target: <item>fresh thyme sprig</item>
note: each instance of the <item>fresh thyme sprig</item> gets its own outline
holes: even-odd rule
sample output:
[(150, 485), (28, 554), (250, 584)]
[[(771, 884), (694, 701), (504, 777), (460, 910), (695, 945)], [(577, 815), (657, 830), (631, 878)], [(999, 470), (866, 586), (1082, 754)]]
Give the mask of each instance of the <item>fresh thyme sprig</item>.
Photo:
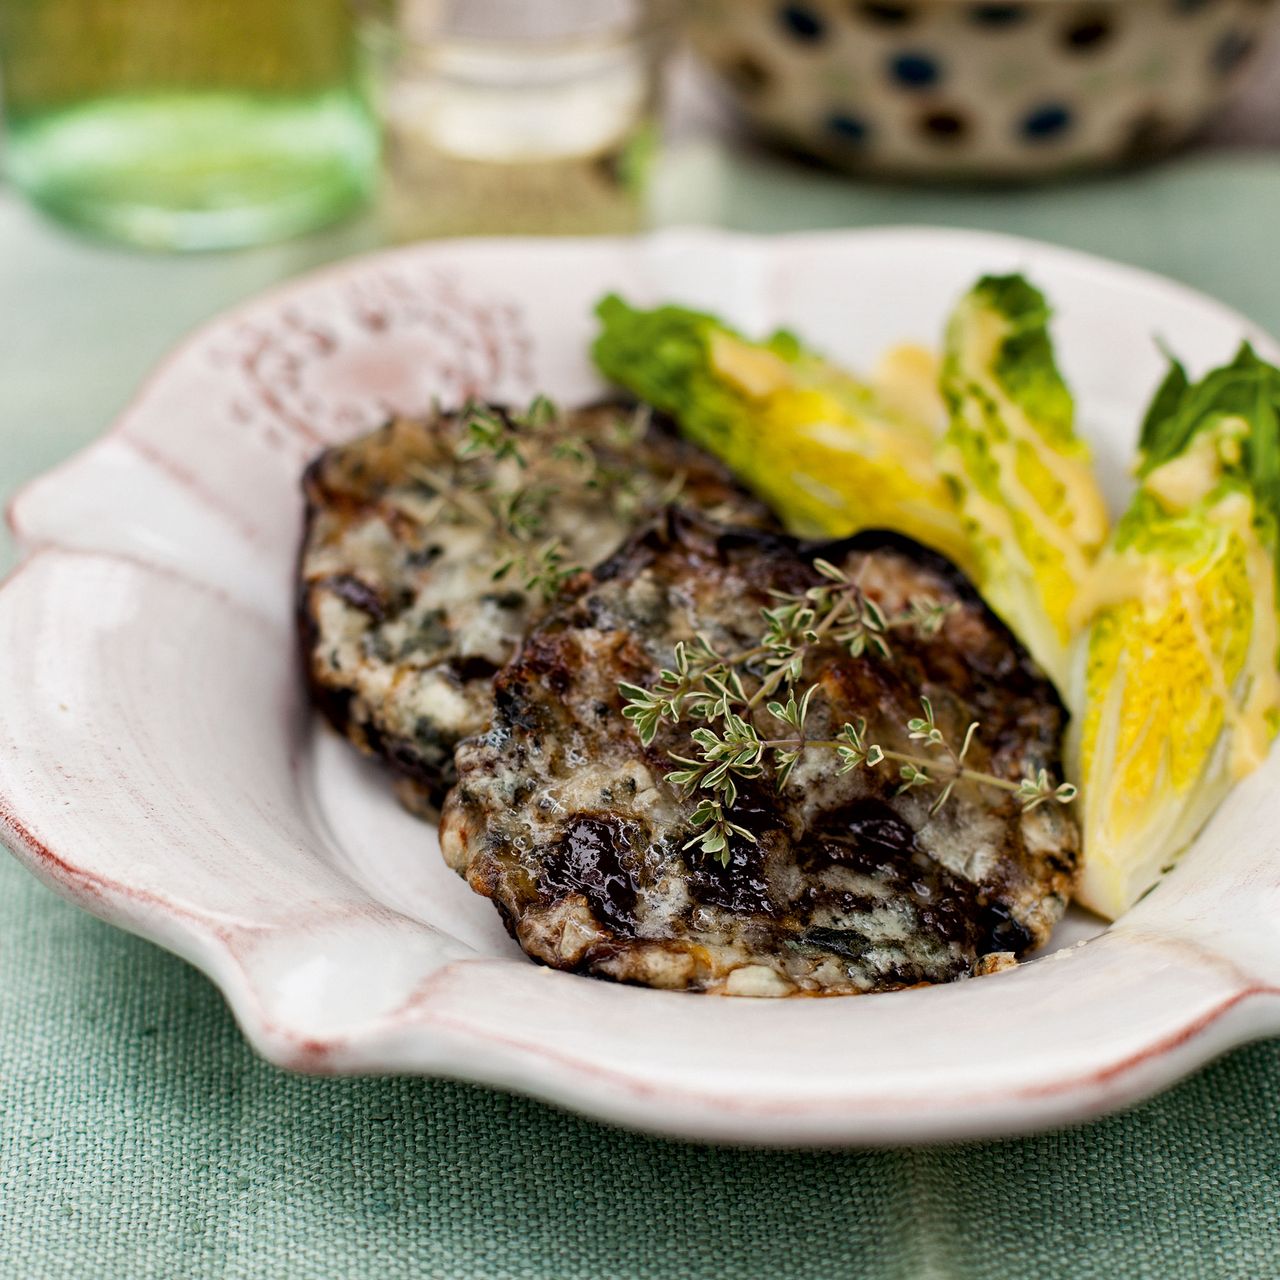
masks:
[(559, 415), (554, 402), (544, 395), (538, 394), (525, 410), (504, 414), (482, 402), (471, 400), (463, 407), (460, 420), (461, 438), (454, 451), (458, 460), (488, 456), (496, 462), (509, 457), (523, 468), (529, 464), (520, 446), (523, 438), (545, 430), (555, 423)]
[(1024, 813), (1051, 799), (1064, 804), (1073, 801), (1078, 790), (1068, 782), (1054, 786), (1042, 767), (1034, 777), (1025, 777), (1016, 782), (993, 774), (968, 768), (964, 763), (979, 728), (977, 721), (969, 723), (958, 751), (953, 747), (937, 724), (931, 700), (923, 695), (920, 700), (924, 715), (907, 720), (908, 740), (920, 742), (937, 754), (931, 757), (899, 752), (865, 742), (866, 722), (860, 718), (856, 725), (843, 725), (841, 741), (833, 743), (813, 741), (811, 745), (835, 746), (841, 757), (840, 773), (848, 772), (862, 766), (873, 767), (884, 761), (898, 763), (901, 782), (899, 793), (921, 787), (942, 787), (929, 811), (933, 816), (945, 805), (958, 781), (965, 780), (1013, 793), (1019, 800)]
[[(555, 499), (567, 485), (599, 492), (612, 508), (625, 513), (645, 501), (670, 502), (682, 486), (682, 477), (652, 494), (634, 469), (608, 466), (586, 439), (568, 432), (555, 434), (562, 417), (552, 401), (540, 394), (524, 410), (505, 414), (483, 403), (470, 402), (461, 410), (457, 444), (440, 464), (414, 463), (409, 469), (411, 476), (460, 522), (482, 526), (492, 537), (495, 553), (490, 576), (495, 582), (517, 579), (525, 589), (551, 600), (566, 580), (578, 571), (563, 540), (551, 533), (550, 517)], [(647, 428), (647, 417), (639, 412), (617, 418), (609, 443), (624, 446)], [(548, 448), (535, 449), (528, 447), (538, 436), (551, 437)]]
[[(651, 744), (662, 722), (679, 723), (686, 713), (704, 720), (725, 696), (752, 709), (799, 680), (806, 656), (817, 644), (833, 642), (856, 658), (868, 652), (890, 658), (889, 634), (907, 626), (929, 636), (938, 630), (953, 607), (925, 597), (913, 597), (903, 611), (889, 618), (839, 567), (819, 558), (813, 565), (827, 581), (798, 594), (772, 593), (779, 604), (761, 611), (765, 626), (758, 644), (727, 656), (719, 653), (706, 635), (699, 632), (691, 643), (676, 643), (673, 668), (662, 669), (654, 686), (647, 688), (624, 682), (619, 686), (625, 698), (622, 714), (632, 722), (644, 746)], [(765, 669), (760, 685), (749, 697), (742, 687), (742, 672), (755, 664)]]
[(1048, 801), (1067, 804), (1076, 797), (1076, 788), (1068, 783), (1054, 785), (1045, 769), (1016, 781), (967, 767), (964, 762), (979, 725), (971, 722), (959, 750), (953, 748), (935, 722), (929, 698), (920, 699), (925, 715), (907, 721), (908, 737), (936, 750), (934, 756), (899, 752), (868, 741), (866, 719), (844, 724), (835, 738), (809, 738), (803, 732), (809, 704), (819, 686), (811, 685), (798, 703), (792, 694), (786, 704), (769, 703), (769, 713), (795, 731), (794, 736), (766, 738), (740, 714), (730, 711), (720, 730), (701, 726), (690, 735), (700, 750), (696, 759), (670, 754), (684, 768), (669, 774), (666, 780), (686, 797), (707, 790), (690, 820), (698, 831), (685, 847), (699, 844), (704, 854), (716, 856), (727, 866), (730, 831), (753, 843), (756, 836), (730, 819), (728, 812), (736, 802), (739, 782), (760, 778), (771, 763), (776, 789), (782, 790), (802, 753), (809, 748), (835, 750), (841, 774), (890, 762), (898, 766), (899, 794), (919, 788), (940, 788), (928, 812), (936, 816), (961, 780), (1012, 793), (1025, 813)]
[(651, 744), (663, 719), (678, 724), (687, 709), (695, 718), (710, 718), (711, 709), (727, 695), (734, 701), (746, 702), (739, 668), (751, 660), (765, 656), (769, 650), (763, 645), (726, 657), (719, 654), (705, 634), (699, 633), (692, 643), (676, 642), (673, 668), (661, 670), (656, 683), (651, 689), (622, 681), (619, 687), (625, 698), (622, 715), (632, 721), (643, 745)]
[[(820, 644), (835, 644), (855, 658), (865, 655), (886, 661), (893, 659), (888, 635), (897, 628), (910, 627), (923, 637), (937, 634), (952, 607), (925, 597), (914, 597), (900, 613), (889, 616), (840, 568), (820, 559), (814, 565), (826, 581), (799, 594), (777, 595), (778, 605), (761, 610), (765, 627), (757, 645), (726, 656), (704, 634), (676, 645), (673, 667), (661, 670), (652, 689), (623, 682), (623, 712), (645, 745), (651, 745), (663, 722), (705, 721), (689, 735), (698, 752), (692, 757), (669, 753), (680, 767), (666, 779), (685, 798), (699, 797), (690, 819), (696, 834), (685, 844), (728, 865), (732, 835), (754, 843), (756, 837), (730, 817), (741, 784), (758, 780), (771, 770), (775, 788), (782, 791), (806, 749), (835, 750), (840, 774), (889, 763), (898, 767), (899, 793), (926, 788), (938, 789), (929, 814), (939, 813), (961, 780), (1013, 793), (1027, 812), (1048, 801), (1066, 804), (1076, 797), (1071, 784), (1054, 785), (1045, 769), (1016, 781), (968, 767), (966, 761), (980, 725), (971, 722), (956, 749), (939, 726), (929, 697), (921, 697), (922, 715), (906, 721), (907, 740), (920, 743), (920, 753), (895, 751), (868, 740), (866, 719), (843, 724), (833, 738), (807, 737), (805, 725), (818, 685), (810, 685), (798, 699), (795, 690), (808, 655)], [(762, 704), (769, 715), (791, 731), (790, 736), (762, 737), (752, 718)], [(753, 692), (747, 692), (746, 680), (756, 682)]]

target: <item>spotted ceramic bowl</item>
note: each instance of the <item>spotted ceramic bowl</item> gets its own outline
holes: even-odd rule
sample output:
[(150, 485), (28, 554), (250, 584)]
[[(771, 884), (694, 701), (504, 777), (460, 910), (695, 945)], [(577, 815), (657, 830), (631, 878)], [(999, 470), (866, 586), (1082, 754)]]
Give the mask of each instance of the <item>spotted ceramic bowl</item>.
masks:
[(1247, 63), (1274, 11), (1274, 0), (1025, 0), (995, 4), (953, 0), (910, 0), (901, 4), (850, 0), (697, 0), (689, 6), (688, 30), (695, 46), (728, 86), (743, 110), (767, 133), (826, 161), (852, 170), (914, 176), (1014, 179), (1146, 159), (1183, 141), (1222, 101)]
[(1083, 1119), (1149, 1094), (1235, 1042), (1280, 1031), (1280, 752), (1236, 790), (1176, 871), (1112, 928), (1071, 914), (1046, 952), (1009, 972), (944, 986), (841, 999), (730, 999), (628, 987), (534, 966), (517, 949), (492, 906), (443, 864), (434, 829), (399, 808), (387, 779), (309, 712), (298, 671), (291, 590), (301, 519), (299, 472), (318, 449), (368, 429), (396, 409), (414, 414), (473, 393), (520, 401), (540, 388), (567, 404), (601, 394), (587, 356), (594, 301), (613, 288), (646, 304), (667, 298), (714, 309), (753, 333), (785, 325), (853, 367), (868, 368), (891, 340), (934, 342), (952, 301), (980, 272), (1027, 269), (1057, 304), (1056, 335), (1112, 505), (1122, 502), (1140, 409), (1162, 371), (1157, 332), (1200, 373), (1248, 337), (1273, 359), (1278, 348), (1235, 313), (1166, 281), (1043, 245), (970, 233), (901, 229), (766, 239), (683, 231), (640, 240), (435, 242), (355, 261), (277, 290), (210, 324), (178, 348), (106, 436), (16, 497), (10, 517), (26, 558), (0, 592), (0, 836), (29, 868), (76, 903), (187, 957), (218, 982), (252, 1045), (279, 1065), (309, 1071), (439, 1073), (524, 1091), (592, 1114), (666, 1133), (757, 1142), (862, 1143), (991, 1134)]

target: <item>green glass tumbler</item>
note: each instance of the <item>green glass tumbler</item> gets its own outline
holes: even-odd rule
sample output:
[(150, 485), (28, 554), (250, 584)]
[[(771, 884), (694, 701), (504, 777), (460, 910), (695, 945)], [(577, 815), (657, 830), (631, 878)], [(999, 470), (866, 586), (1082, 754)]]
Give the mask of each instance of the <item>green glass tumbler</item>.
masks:
[(251, 244), (298, 234), (336, 220), (360, 205), (375, 188), (379, 140), (348, 0), (5, 0), (0, 5), (0, 78), (6, 126), (5, 164), (9, 179), (36, 204), (65, 222), (107, 237), (155, 249), (207, 249)]

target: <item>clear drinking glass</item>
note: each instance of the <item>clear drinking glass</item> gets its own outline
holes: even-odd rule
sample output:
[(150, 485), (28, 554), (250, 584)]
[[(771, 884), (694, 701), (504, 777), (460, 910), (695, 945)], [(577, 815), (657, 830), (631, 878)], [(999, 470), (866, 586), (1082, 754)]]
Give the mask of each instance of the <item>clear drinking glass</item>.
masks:
[(645, 182), (656, 144), (659, 71), (667, 33), (667, 5), (659, 0), (405, 0), (394, 10), (368, 6), (369, 32), (378, 45), (386, 152), (384, 202), (389, 231), (396, 238), (474, 234), (575, 234), (631, 231), (643, 224)]
[(185, 249), (240, 245), (292, 234), (335, 220), (366, 198), (375, 183), (378, 153), (377, 126), (366, 94), (350, 0), (0, 0), (0, 74), (7, 129), (6, 168), (10, 179), (42, 208), (84, 229), (146, 246)]

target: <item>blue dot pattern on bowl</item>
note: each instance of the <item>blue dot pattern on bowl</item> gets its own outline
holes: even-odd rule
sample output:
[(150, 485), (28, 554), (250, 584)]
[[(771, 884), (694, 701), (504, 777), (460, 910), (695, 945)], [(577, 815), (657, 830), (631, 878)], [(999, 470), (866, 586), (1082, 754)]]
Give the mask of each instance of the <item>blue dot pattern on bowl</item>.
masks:
[(927, 88), (937, 83), (941, 77), (940, 67), (935, 59), (927, 54), (911, 51), (895, 54), (890, 61), (890, 75), (902, 86), (913, 89)]
[(1254, 49), (1254, 42), (1252, 38), (1238, 31), (1228, 30), (1217, 42), (1211, 54), (1211, 63), (1214, 70), (1221, 75), (1227, 75), (1236, 69)]
[[(1064, 5), (1027, 0), (773, 0), (763, 9), (774, 39), (744, 30), (730, 42), (709, 41), (703, 50), (756, 115), (804, 149), (853, 168), (890, 166), (897, 151), (906, 153), (905, 170), (927, 172), (929, 154), (953, 156), (955, 172), (980, 172), (984, 163), (1002, 172), (1043, 173), (1064, 162), (1087, 163), (1106, 145), (1110, 159), (1155, 155), (1188, 133), (1192, 113), (1158, 98), (1170, 65), (1163, 55), (1136, 60), (1147, 40), (1147, 24), (1117, 0), (1072, 0)], [(1177, 39), (1198, 40), (1199, 75), (1225, 83), (1259, 46), (1256, 14), (1279, 0), (1153, 0), (1143, 12)], [(978, 98), (964, 62), (972, 44), (991, 46), (989, 91)], [(1109, 143), (1101, 137), (1094, 97), (1105, 100), (1113, 89), (1128, 96)], [(863, 43), (873, 74), (861, 62), (855, 75), (840, 70), (850, 29)], [(818, 102), (791, 90), (817, 70), (825, 77)], [(738, 6), (732, 0), (707, 3), (722, 29)], [(897, 98), (892, 127), (881, 127), (879, 112)], [(1052, 91), (1039, 73), (1057, 68)], [(1026, 101), (1040, 83), (1044, 98)], [(1233, 16), (1220, 22), (1217, 14), (1230, 8)], [(791, 113), (801, 103), (802, 119)]]
[(826, 33), (826, 22), (820, 14), (807, 6), (798, 4), (785, 4), (778, 10), (778, 20), (785, 31), (794, 38), (804, 43), (815, 43), (821, 41)]
[(1028, 141), (1039, 142), (1055, 140), (1068, 132), (1072, 124), (1072, 116), (1070, 110), (1064, 105), (1057, 103), (1050, 103), (1036, 107), (1023, 118), (1020, 124), (1020, 132)]
[(914, 8), (906, 4), (882, 3), (877, 0), (865, 0), (858, 7), (859, 14), (866, 21), (872, 24), (885, 27), (900, 27), (909, 25), (916, 20), (917, 13)]
[(1029, 16), (1027, 9), (1023, 6), (1012, 4), (980, 4), (974, 6), (969, 12), (970, 19), (977, 25), (993, 28), (1010, 27), (1018, 24)]
[(836, 112), (827, 117), (826, 126), (828, 134), (841, 143), (858, 145), (866, 141), (870, 131), (868, 125), (860, 118), (847, 112)]
[(1061, 33), (1061, 42), (1066, 52), (1077, 55), (1091, 55), (1106, 47), (1111, 42), (1116, 30), (1116, 23), (1112, 17), (1093, 14), (1089, 14), (1066, 26)]

